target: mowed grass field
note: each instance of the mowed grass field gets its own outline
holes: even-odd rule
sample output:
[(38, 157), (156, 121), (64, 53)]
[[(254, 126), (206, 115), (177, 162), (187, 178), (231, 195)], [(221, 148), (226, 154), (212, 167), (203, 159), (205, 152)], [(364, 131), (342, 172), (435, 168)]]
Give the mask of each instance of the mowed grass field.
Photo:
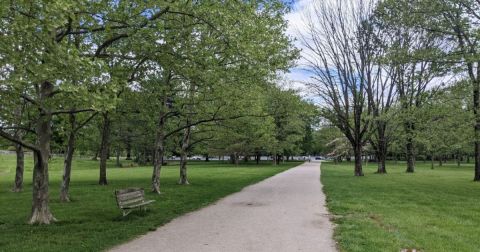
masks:
[(376, 163), (370, 163), (365, 169), (366, 177), (353, 177), (353, 164), (345, 163), (337, 165), (330, 163), (323, 163), (321, 180), (324, 185), (324, 190), (327, 195), (327, 204), (336, 224), (335, 237), (339, 244), (341, 251), (366, 251), (370, 252), (379, 251), (399, 251), (406, 248), (435, 252), (450, 251), (480, 251), (480, 183), (473, 181), (473, 164), (463, 164), (459, 167), (452, 163), (431, 170), (429, 163), (417, 162), (417, 168), (414, 174), (405, 174), (405, 163), (387, 164), (387, 175), (374, 174), (376, 167)]
[[(156, 195), (149, 192), (152, 167), (113, 168), (113, 160), (107, 171), (109, 186), (98, 186), (98, 162), (89, 160), (74, 160), (71, 185), (71, 203), (59, 203), (59, 192), (63, 160), (59, 158), (53, 159), (50, 166), (50, 206), (54, 216), (60, 221), (51, 225), (32, 226), (27, 224), (31, 208), (32, 156), (26, 156), (26, 166), (24, 191), (20, 193), (11, 193), (15, 169), (15, 155), (0, 155), (0, 251), (100, 251), (121, 243), (152, 230), (176, 217), (207, 205), (229, 194), (239, 191), (245, 187), (301, 163), (290, 162), (274, 167), (270, 162), (257, 165), (253, 163), (236, 166), (225, 163), (199, 161), (190, 163), (188, 172), (191, 185), (185, 186), (177, 185), (178, 175), (178, 166), (173, 164), (162, 168), (161, 187), (162, 195)], [(114, 190), (129, 187), (142, 187), (146, 189), (146, 198), (157, 200), (150, 205), (146, 213), (137, 211), (124, 218), (116, 205)]]

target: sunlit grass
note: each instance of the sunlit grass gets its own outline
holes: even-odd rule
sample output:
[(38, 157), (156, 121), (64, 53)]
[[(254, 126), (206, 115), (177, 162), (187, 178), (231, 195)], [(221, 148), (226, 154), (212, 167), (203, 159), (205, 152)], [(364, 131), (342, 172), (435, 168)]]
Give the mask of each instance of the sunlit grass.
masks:
[(143, 187), (149, 192), (152, 167), (114, 168), (110, 166), (108, 170), (108, 186), (97, 186), (98, 174), (98, 162), (87, 160), (76, 160), (73, 167), (70, 203), (62, 203), (58, 200), (62, 165), (62, 158), (55, 159), (51, 162), (50, 177), (50, 208), (59, 222), (48, 226), (33, 226), (26, 224), (30, 213), (32, 192), (31, 187), (32, 176), (31, 169), (31, 157), (27, 157), (24, 192), (14, 193), (10, 191), (13, 183), (15, 165), (13, 156), (0, 155), (0, 251), (97, 251), (105, 249), (133, 238), (157, 227), (180, 215), (207, 205), (227, 195), (240, 190), (245, 186), (259, 181), (299, 163), (287, 163), (274, 168), (269, 162), (258, 166), (253, 163), (236, 167), (226, 163), (212, 162), (192, 162), (189, 167), (189, 178), (191, 185), (185, 186), (177, 185), (178, 175), (178, 166), (173, 165), (162, 168), (161, 195), (146, 193), (146, 198), (157, 200), (149, 208), (148, 213), (134, 212), (125, 218), (121, 218), (121, 212), (117, 207), (113, 193), (115, 189), (130, 187)]
[(459, 168), (454, 163), (432, 170), (429, 163), (418, 162), (415, 174), (405, 174), (405, 164), (388, 164), (388, 175), (373, 174), (376, 170), (376, 164), (371, 163), (365, 169), (366, 177), (353, 177), (353, 164), (346, 163), (337, 165), (330, 163), (322, 163), (322, 180), (327, 197), (328, 207), (334, 216), (334, 220), (337, 225), (335, 235), (342, 251), (393, 251), (397, 252), (404, 248), (415, 248), (424, 251), (480, 251), (480, 247), (478, 242), (480, 230), (480, 183), (473, 182), (473, 165), (462, 164)]

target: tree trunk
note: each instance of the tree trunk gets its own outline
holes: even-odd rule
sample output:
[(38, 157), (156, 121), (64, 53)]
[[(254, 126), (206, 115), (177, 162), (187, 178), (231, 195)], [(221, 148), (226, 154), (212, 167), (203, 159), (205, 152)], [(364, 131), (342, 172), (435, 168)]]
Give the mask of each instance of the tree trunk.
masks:
[(358, 144), (355, 144), (354, 152), (355, 160), (355, 164), (354, 175), (357, 176), (364, 176), (362, 166), (362, 148), (361, 144), (357, 143)]
[[(12, 191), (15, 192), (21, 192), (23, 189), (24, 164), (24, 151), (23, 146), (19, 144), (15, 144), (16, 160), (16, 165), (15, 174), (14, 185)], [(20, 106), (15, 109), (14, 113), (15, 117), (19, 120), (18, 124), (20, 124), (20, 121), (22, 117), (22, 106)], [(23, 135), (18, 129), (15, 133), (15, 137), (19, 139), (22, 139)]]
[(475, 150), (474, 157), (475, 155), (474, 177), (474, 181), (480, 181), (480, 80), (478, 74), (475, 78), (474, 71), (472, 63), (468, 64), (469, 74), (472, 81), (473, 87), (473, 108), (475, 116), (475, 124), (474, 131), (475, 143), (474, 141), (475, 146)]
[(190, 127), (189, 127), (184, 130), (184, 134), (182, 140), (181, 152), (180, 171), (180, 175), (179, 179), (178, 184), (184, 185), (188, 185), (189, 184), (187, 176), (187, 157), (191, 131)]
[(94, 157), (92, 157), (92, 160), (97, 161), (98, 159), (99, 154), (100, 150), (97, 149), (95, 152)]
[(23, 189), (23, 184), (24, 164), (24, 151), (23, 146), (17, 144), (15, 145), (16, 157), (16, 168), (14, 186), (12, 190), (14, 192), (21, 192)]
[(260, 161), (261, 156), (259, 156), (261, 155), (257, 153), (256, 158), (256, 164), (258, 165)]
[(434, 167), (434, 155), (432, 152), (431, 159), (431, 168), (433, 171)]
[(209, 162), (210, 161), (208, 152), (205, 156), (205, 162)]
[(131, 155), (131, 143), (129, 138), (126, 145), (126, 160), (132, 160)]
[(122, 167), (122, 165), (120, 161), (120, 151), (117, 147), (116, 152), (116, 167), (120, 167), (118, 168)]
[(152, 192), (160, 194), (160, 174), (163, 163), (164, 154), (165, 150), (164, 144), (165, 140), (165, 128), (167, 109), (167, 96), (164, 92), (162, 99), (162, 105), (159, 112), (158, 116), (158, 122), (157, 126), (155, 143), (153, 157), (153, 162), (152, 185)]
[(102, 135), (100, 151), (100, 168), (99, 185), (106, 185), (108, 184), (107, 179), (107, 171), (106, 173), (108, 155), (109, 149), (110, 127), (110, 119), (108, 113), (109, 112), (107, 112), (103, 114), (103, 120)]
[(183, 185), (187, 185), (189, 184), (187, 174), (187, 156), (186, 152), (184, 152), (186, 153), (181, 155), (180, 166), (180, 175), (179, 179), (178, 184)]
[(75, 149), (75, 130), (74, 132), (76, 125), (75, 121), (75, 117), (72, 113), (70, 116), (71, 132), (69, 133), (67, 149), (65, 155), (64, 164), (64, 168), (61, 187), (60, 194), (60, 201), (63, 202), (68, 202), (70, 201), (69, 196), (69, 187), (71, 175), (71, 172), (73, 156)]
[(385, 174), (387, 173), (386, 168), (386, 154), (381, 151), (380, 150), (377, 154), (377, 159), (378, 164), (377, 173), (380, 174)]
[[(37, 120), (36, 131), (37, 136), (38, 150), (34, 150), (35, 163), (33, 173), (32, 208), (29, 224), (49, 224), (52, 222), (56, 221), (49, 208), (49, 191), (48, 193), (49, 185), (48, 162), (50, 154), (50, 144), (52, 132), (51, 130), (52, 114), (48, 111), (43, 111)], [(49, 99), (53, 90), (53, 85), (48, 82), (43, 82), (40, 86), (40, 99), (42, 103)]]
[(409, 173), (413, 173), (415, 169), (415, 161), (414, 150), (413, 139), (411, 136), (407, 136), (406, 151), (407, 167), (406, 172)]
[(441, 155), (439, 158), (439, 166), (442, 167), (443, 165), (443, 158)]
[(239, 155), (236, 151), (234, 154), (235, 158), (235, 165), (238, 166), (239, 164)]
[(385, 174), (387, 173), (386, 168), (386, 159), (388, 146), (387, 141), (385, 134), (386, 128), (386, 123), (382, 121), (379, 120), (377, 123), (377, 137), (378, 141), (376, 144), (376, 153), (378, 165), (377, 173), (380, 174)]
[[(480, 141), (478, 140), (476, 140), (475, 143), (475, 170), (474, 181), (480, 181)], [(479, 136), (477, 135), (480, 135), (480, 122), (477, 122), (479, 129), (476, 129), (475, 133), (476, 137), (476, 139), (478, 139)]]
[(160, 194), (160, 173), (162, 166), (163, 162), (164, 150), (164, 129), (163, 122), (164, 120), (162, 115), (162, 119), (160, 119), (159, 127), (157, 130), (155, 148), (154, 157), (154, 161), (152, 179), (152, 192), (159, 194)]

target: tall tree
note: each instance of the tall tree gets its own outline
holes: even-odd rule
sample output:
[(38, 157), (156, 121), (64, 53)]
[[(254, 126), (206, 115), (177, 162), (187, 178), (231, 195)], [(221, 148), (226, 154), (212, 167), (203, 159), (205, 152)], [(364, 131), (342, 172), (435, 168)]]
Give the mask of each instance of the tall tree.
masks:
[(362, 161), (362, 148), (368, 140), (368, 134), (371, 123), (370, 116), (372, 112), (371, 107), (368, 106), (367, 91), (375, 74), (374, 59), (375, 52), (369, 43), (369, 36), (371, 36), (371, 29), (362, 29), (373, 13), (374, 1), (319, 1), (314, 4), (311, 13), (307, 13), (306, 25), (308, 29), (306, 33), (301, 35), (301, 40), (307, 51), (304, 59), (307, 63), (307, 68), (312, 72), (313, 76), (310, 86), (322, 99), (323, 115), (337, 127), (338, 127), (349, 141), (354, 151), (355, 161), (354, 176), (363, 176)]
[[(20, 145), (33, 151), (35, 161), (33, 181), (32, 209), (29, 223), (48, 224), (55, 220), (49, 208), (48, 180), (48, 160), (50, 156), (50, 146), (52, 134), (52, 118), (65, 113), (64, 107), (68, 102), (70, 97), (87, 97), (86, 86), (102, 85), (100, 81), (93, 81), (89, 78), (93, 76), (96, 68), (101, 66), (93, 64), (90, 60), (82, 59), (78, 50), (70, 43), (66, 41), (66, 33), (70, 30), (68, 24), (69, 17), (74, 16), (74, 9), (84, 7), (79, 3), (71, 1), (60, 4), (56, 2), (42, 3), (35, 1), (30, 3), (16, 2), (9, 2), (7, 7), (2, 2), (2, 18), (0, 24), (3, 33), (0, 42), (2, 85), (1, 95), (3, 100), (14, 99), (22, 99), (28, 103), (36, 113), (32, 114), (31, 122), (35, 129), (35, 136), (33, 141), (21, 139), (10, 132), (8, 118), (1, 118), (0, 135), (16, 144)], [(70, 6), (72, 10), (66, 12), (64, 6)], [(73, 83), (75, 79), (83, 81)], [(79, 109), (70, 113), (81, 112)]]
[(91, 121), (97, 114), (96, 112), (90, 115), (83, 121), (78, 122), (77, 115), (74, 113), (68, 114), (68, 121), (69, 125), (66, 150), (65, 149), (64, 167), (63, 171), (61, 187), (60, 192), (60, 201), (65, 202), (70, 202), (69, 191), (70, 181), (71, 177), (72, 163), (76, 145), (76, 140), (78, 132), (83, 127)]
[[(430, 83), (434, 82), (436, 77), (441, 77), (448, 70), (456, 69), (455, 65), (465, 63), (461, 67), (467, 72), (470, 65), (474, 74), (475, 63), (465, 59), (472, 59), (472, 51), (467, 51), (466, 47), (462, 47), (465, 36), (470, 36), (475, 33), (475, 29), (468, 24), (475, 19), (475, 13), (470, 12), (476, 1), (424, 0), (415, 2), (403, 1), (381, 1), (379, 12), (389, 26), (395, 42), (392, 46), (393, 58), (399, 72), (398, 77), (398, 88), (405, 119), (404, 124), (406, 136), (407, 172), (414, 172), (414, 154), (415, 118), (408, 116), (413, 114), (412, 110), (421, 106), (425, 97), (424, 93)], [(471, 81), (475, 83), (476, 75), (470, 75)], [(458, 45), (453, 45), (452, 41), (456, 41)], [(470, 43), (471, 48), (476, 46)], [(453, 73), (458, 71), (450, 71)], [(437, 79), (437, 83), (441, 81)]]

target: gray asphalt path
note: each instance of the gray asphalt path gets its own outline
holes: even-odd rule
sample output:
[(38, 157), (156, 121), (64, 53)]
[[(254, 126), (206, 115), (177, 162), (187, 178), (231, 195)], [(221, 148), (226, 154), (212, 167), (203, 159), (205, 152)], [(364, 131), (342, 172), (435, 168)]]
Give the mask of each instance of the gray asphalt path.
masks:
[(124, 251), (173, 251), (177, 252), (194, 251), (206, 251), (210, 252), (221, 251), (235, 252), (239, 251), (310, 251), (323, 252), (336, 251), (334, 242), (332, 238), (333, 228), (328, 216), (328, 212), (324, 205), (325, 198), (320, 181), (320, 162), (312, 162), (303, 164), (276, 175), (263, 181), (245, 188), (240, 192), (231, 195), (209, 206), (177, 218), (156, 230), (110, 250), (119, 252)]

